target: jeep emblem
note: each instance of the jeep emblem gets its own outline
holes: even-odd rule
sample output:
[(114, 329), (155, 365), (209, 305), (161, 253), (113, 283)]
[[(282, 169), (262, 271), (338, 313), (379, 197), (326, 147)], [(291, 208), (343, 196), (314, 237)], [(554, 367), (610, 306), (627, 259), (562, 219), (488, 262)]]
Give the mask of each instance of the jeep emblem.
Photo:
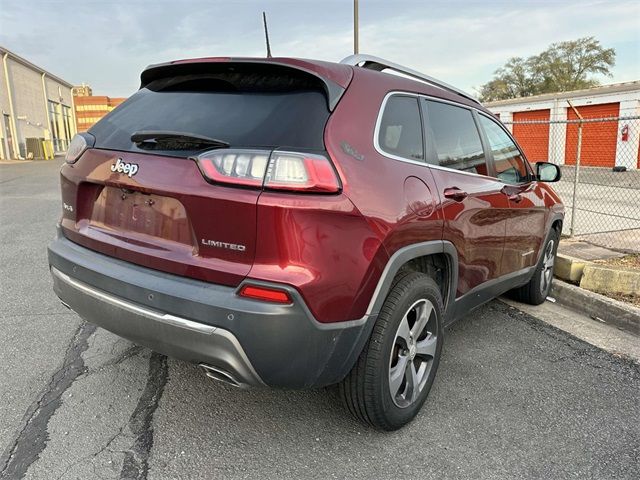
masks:
[(139, 168), (137, 164), (133, 163), (129, 163), (123, 162), (122, 158), (117, 158), (115, 163), (110, 166), (110, 169), (112, 172), (123, 173), (127, 175), (131, 178), (133, 176), (138, 172)]

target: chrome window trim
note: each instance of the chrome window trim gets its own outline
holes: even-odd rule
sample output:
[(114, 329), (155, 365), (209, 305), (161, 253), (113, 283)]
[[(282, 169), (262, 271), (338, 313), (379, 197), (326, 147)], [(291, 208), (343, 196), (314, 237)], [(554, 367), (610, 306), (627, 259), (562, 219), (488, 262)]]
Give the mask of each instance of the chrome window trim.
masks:
[[(379, 144), (378, 140), (382, 117), (388, 100), (393, 95), (416, 98), (418, 100), (417, 104), (419, 116), (421, 120), (421, 125), (423, 125), (424, 119), (423, 121), (418, 95), (399, 91), (395, 91), (393, 92), (389, 92), (384, 98), (378, 113), (374, 131), (374, 147), (379, 153), (389, 158), (419, 165), (427, 165), (426, 160), (420, 161), (399, 156), (386, 152), (382, 148)], [(425, 145), (424, 130), (425, 129), (421, 128), (423, 143), (422, 147), (423, 151), (423, 158), (426, 158), (427, 151), (427, 146)]]
[[(418, 99), (422, 98), (448, 104), (460, 108), (466, 109), (470, 111), (473, 110), (483, 113), (480, 109), (467, 105), (458, 103), (437, 97), (418, 93), (395, 90), (387, 93), (384, 98), (379, 109), (374, 131), (373, 143), (376, 151), (383, 156), (391, 159), (421, 166), (449, 172), (456, 172), (460, 174), (467, 175), (501, 182), (495, 177), (465, 171), (433, 164), (427, 162), (426, 159), (428, 145), (423, 145), (425, 160), (419, 161), (395, 155), (384, 151), (378, 141), (381, 121), (388, 99), (394, 95), (414, 97)], [(421, 116), (422, 122), (426, 121)], [(479, 137), (482, 135), (478, 132)]]

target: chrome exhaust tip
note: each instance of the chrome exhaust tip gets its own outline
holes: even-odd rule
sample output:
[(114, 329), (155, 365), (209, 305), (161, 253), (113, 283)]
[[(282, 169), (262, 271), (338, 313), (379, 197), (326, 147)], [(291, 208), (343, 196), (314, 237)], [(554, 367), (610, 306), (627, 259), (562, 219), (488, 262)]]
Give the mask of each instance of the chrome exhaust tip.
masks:
[(235, 379), (233, 375), (219, 368), (210, 365), (204, 364), (198, 364), (203, 370), (208, 378), (225, 383), (226, 384), (238, 388), (245, 388), (246, 385)]

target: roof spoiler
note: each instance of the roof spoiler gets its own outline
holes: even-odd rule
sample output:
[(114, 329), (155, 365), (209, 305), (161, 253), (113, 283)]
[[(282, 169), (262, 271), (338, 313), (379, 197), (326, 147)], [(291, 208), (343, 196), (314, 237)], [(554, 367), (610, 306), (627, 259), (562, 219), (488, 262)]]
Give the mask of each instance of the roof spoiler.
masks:
[(309, 68), (271, 59), (206, 58), (202, 59), (186, 60), (150, 65), (141, 73), (141, 83), (140, 88), (144, 88), (152, 82), (159, 79), (176, 76), (199, 74), (232, 72), (236, 69), (248, 69), (253, 67), (258, 71), (277, 73), (288, 69), (303, 75), (308, 75), (315, 78), (325, 91), (329, 110), (333, 111), (346, 89), (332, 80)]

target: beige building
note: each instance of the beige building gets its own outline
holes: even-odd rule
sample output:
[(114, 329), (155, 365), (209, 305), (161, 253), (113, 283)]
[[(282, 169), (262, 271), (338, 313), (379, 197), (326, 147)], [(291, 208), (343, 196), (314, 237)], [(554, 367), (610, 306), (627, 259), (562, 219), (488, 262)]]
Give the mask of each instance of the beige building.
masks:
[(81, 96), (92, 96), (93, 94), (92, 88), (88, 85), (84, 83), (82, 85), (78, 85), (73, 87), (72, 89), (72, 93), (74, 97)]
[(0, 159), (25, 159), (42, 157), (45, 152), (65, 153), (72, 136), (76, 133), (76, 123), (72, 91), (73, 85), (35, 65), (27, 60), (0, 46), (0, 56), (2, 60), (2, 67), (0, 71)]

